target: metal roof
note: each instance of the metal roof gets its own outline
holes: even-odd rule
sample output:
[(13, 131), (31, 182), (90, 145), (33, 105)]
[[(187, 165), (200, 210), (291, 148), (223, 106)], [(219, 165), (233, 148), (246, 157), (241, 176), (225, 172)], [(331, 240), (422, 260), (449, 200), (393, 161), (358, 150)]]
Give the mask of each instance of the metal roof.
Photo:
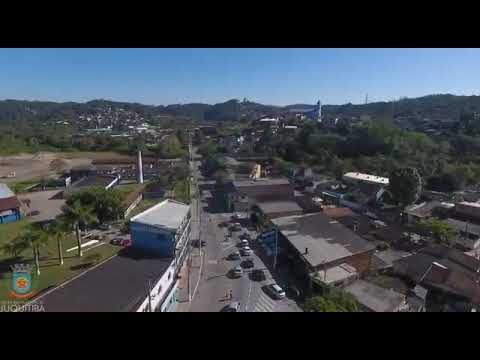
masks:
[(325, 215), (321, 213), (314, 213), (305, 215), (291, 216), (274, 219), (271, 221), (278, 227), (280, 231), (312, 267), (315, 267), (354, 255), (356, 254), (374, 250), (374, 246), (335, 220), (330, 219)]
[(133, 217), (130, 222), (133, 222), (173, 230), (177, 229), (181, 226), (182, 222), (188, 214), (190, 210), (190, 206), (170, 199), (167, 199), (162, 202)]
[(405, 302), (405, 296), (390, 289), (384, 289), (372, 283), (367, 282), (363, 280), (358, 280), (344, 288), (346, 289), (344, 290), (354, 296), (358, 302), (370, 310), (376, 312), (391, 312), (396, 310)]
[(83, 275), (69, 282), (37, 300), (43, 304), (46, 312), (123, 312), (136, 311), (138, 306), (147, 297), (146, 290), (148, 281), (157, 282), (167, 270), (173, 259), (151, 257), (137, 253), (132, 249), (126, 249), (111, 259), (87, 272)]
[(2, 183), (0, 183), (0, 199), (14, 197), (15, 195), (6, 184)]

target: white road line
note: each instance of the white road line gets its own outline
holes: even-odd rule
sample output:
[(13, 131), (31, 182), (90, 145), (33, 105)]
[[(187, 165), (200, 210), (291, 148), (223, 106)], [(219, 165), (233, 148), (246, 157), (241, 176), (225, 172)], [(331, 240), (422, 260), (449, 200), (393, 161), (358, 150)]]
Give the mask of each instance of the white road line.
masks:
[(248, 312), (248, 306), (250, 301), (252, 288), (252, 282), (250, 282), (249, 291), (247, 300), (245, 308), (245, 312)]
[(273, 310), (276, 306), (276, 305), (275, 301), (269, 298), (265, 295), (261, 294), (257, 301), (257, 303), (254, 311), (259, 312), (273, 312)]

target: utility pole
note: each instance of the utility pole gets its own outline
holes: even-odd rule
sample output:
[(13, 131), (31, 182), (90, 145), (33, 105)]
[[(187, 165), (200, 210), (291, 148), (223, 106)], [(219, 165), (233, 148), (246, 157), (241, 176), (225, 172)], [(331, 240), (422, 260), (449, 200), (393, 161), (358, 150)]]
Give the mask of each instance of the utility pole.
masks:
[(190, 243), (188, 246), (188, 254), (187, 265), (188, 275), (187, 279), (188, 285), (188, 297), (189, 303), (191, 300), (191, 296), (190, 281), (190, 277), (191, 259), (191, 254)]
[(274, 261), (273, 265), (274, 271), (276, 268), (277, 261), (278, 245), (278, 229), (279, 228), (275, 227), (275, 244)]
[(149, 279), (147, 283), (148, 296), (149, 312), (154, 312), (152, 311), (152, 307), (151, 290), (152, 292), (151, 287), (151, 280)]

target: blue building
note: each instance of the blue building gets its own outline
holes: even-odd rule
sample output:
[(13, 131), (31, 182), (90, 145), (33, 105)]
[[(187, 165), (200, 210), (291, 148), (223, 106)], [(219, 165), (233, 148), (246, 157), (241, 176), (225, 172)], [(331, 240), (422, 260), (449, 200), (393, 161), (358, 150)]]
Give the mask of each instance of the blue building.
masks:
[(162, 257), (171, 257), (178, 260), (184, 256), (186, 246), (190, 238), (190, 221), (191, 217), (190, 210), (190, 206), (173, 200), (167, 199), (131, 219), (130, 228), (133, 248), (155, 254)]
[(0, 183), (0, 224), (4, 224), (13, 222), (21, 219), (20, 203), (15, 195), (9, 188), (6, 184)]

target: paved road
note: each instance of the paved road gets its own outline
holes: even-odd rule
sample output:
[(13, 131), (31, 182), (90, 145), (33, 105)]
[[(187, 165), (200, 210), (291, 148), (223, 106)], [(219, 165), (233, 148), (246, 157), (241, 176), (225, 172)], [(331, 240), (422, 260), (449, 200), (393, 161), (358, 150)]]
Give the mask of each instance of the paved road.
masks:
[[(231, 301), (239, 301), (241, 305), (240, 312), (296, 312), (301, 311), (293, 300), (287, 298), (280, 300), (274, 300), (267, 295), (262, 287), (273, 282), (272, 277), (265, 265), (258, 255), (259, 249), (252, 244), (254, 254), (250, 257), (254, 260), (255, 268), (265, 269), (267, 279), (261, 283), (250, 280), (247, 273), (240, 279), (232, 279), (227, 276), (229, 270), (240, 264), (242, 260), (231, 261), (226, 259), (229, 254), (238, 249), (239, 235), (248, 230), (244, 227), (241, 232), (234, 232), (230, 238), (225, 237), (228, 231), (226, 227), (219, 227), (220, 224), (230, 220), (232, 214), (221, 212), (221, 201), (212, 190), (204, 190), (199, 202), (200, 234), (201, 239), (207, 242), (203, 250), (204, 258), (202, 276), (196, 293), (190, 305), (189, 311), (218, 312)], [(209, 188), (215, 182), (207, 181), (201, 177), (198, 169), (199, 163), (198, 161), (194, 163), (194, 175), (198, 180), (200, 188)], [(232, 289), (233, 300), (230, 300), (227, 296)], [(256, 237), (255, 232), (251, 231), (252, 238)]]

